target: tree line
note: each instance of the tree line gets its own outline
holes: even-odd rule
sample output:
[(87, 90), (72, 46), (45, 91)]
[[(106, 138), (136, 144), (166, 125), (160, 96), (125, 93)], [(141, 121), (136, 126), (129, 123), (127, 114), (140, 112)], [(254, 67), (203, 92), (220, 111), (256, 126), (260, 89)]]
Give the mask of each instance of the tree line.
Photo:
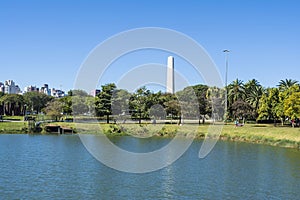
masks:
[[(152, 92), (144, 86), (131, 93), (123, 89), (119, 89), (112, 83), (101, 86), (100, 93), (94, 97), (81, 90), (70, 90), (67, 96), (57, 99), (38, 92), (28, 92), (23, 95), (13, 94), (6, 94), (0, 93), (0, 115), (24, 115), (27, 113), (44, 113), (55, 118), (59, 118), (63, 115), (84, 115), (104, 117), (108, 124), (113, 116), (129, 115), (134, 119), (148, 119), (154, 116), (164, 113), (165, 117), (169, 117), (180, 120), (182, 116), (187, 117), (198, 116), (199, 122), (204, 123), (206, 118), (212, 118), (216, 117), (213, 113), (218, 113), (217, 119), (222, 120), (233, 120), (237, 119), (259, 121), (259, 120), (272, 121), (276, 122), (281, 121), (282, 126), (286, 120), (297, 119), (300, 115), (300, 87), (298, 81), (289, 79), (281, 80), (276, 87), (265, 88), (255, 78), (244, 83), (242, 80), (236, 79), (225, 88), (210, 87), (206, 85), (200, 85), (190, 86), (173, 94), (160, 92)], [(158, 109), (151, 109), (159, 104), (163, 112), (157, 113)], [(226, 103), (227, 96), (227, 113), (223, 109)], [(184, 113), (185, 108), (189, 108), (189, 112)]]

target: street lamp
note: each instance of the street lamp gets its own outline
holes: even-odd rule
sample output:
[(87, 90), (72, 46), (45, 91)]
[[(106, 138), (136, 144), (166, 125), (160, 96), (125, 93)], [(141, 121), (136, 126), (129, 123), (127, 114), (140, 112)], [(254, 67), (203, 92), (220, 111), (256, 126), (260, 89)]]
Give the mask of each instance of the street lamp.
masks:
[(228, 96), (227, 92), (228, 94), (227, 88), (227, 84), (228, 68), (228, 55), (230, 51), (226, 49), (222, 51), (225, 53), (225, 63), (226, 67), (225, 74), (225, 91), (226, 89), (225, 96), (225, 123), (226, 125), (227, 117), (227, 105), (228, 107), (227, 102), (228, 101), (227, 94)]

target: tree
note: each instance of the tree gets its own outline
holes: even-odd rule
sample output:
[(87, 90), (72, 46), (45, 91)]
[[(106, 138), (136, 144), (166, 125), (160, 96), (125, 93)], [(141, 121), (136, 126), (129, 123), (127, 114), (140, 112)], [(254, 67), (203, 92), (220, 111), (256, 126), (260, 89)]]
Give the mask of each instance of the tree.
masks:
[(211, 113), (211, 117), (212, 117), (215, 119), (221, 119), (228, 118), (224, 115), (226, 114), (228, 116), (232, 116), (232, 114), (230, 114), (230, 108), (225, 114), (225, 107), (226, 97), (225, 99), (226, 90), (216, 87), (210, 87), (207, 91), (207, 92), (206, 96), (209, 103), (208, 110), (208, 111), (206, 112)]
[(253, 116), (254, 115), (252, 106), (247, 102), (242, 100), (238, 100), (234, 102), (231, 107), (232, 107), (232, 110), (234, 118), (242, 118), (244, 124), (245, 119)]
[(86, 114), (89, 110), (89, 108), (86, 103), (87, 96), (72, 96), (72, 110), (74, 115), (81, 115)]
[(44, 108), (45, 108), (47, 103), (51, 101), (54, 98), (43, 93), (35, 92), (28, 92), (23, 95), (25, 103), (27, 108), (26, 108), (27, 110), (36, 111), (38, 113)]
[(290, 79), (286, 79), (284, 80), (280, 80), (279, 84), (276, 86), (278, 86), (280, 91), (284, 91), (289, 89), (291, 87), (299, 83), (298, 82), (298, 81)]
[(232, 111), (232, 107), (231, 107), (234, 102), (240, 100), (244, 100), (245, 98), (245, 88), (242, 80), (237, 79), (232, 82), (232, 83), (227, 86), (227, 101), (228, 113), (227, 113), (229, 117), (233, 117)]
[(3, 114), (11, 116), (18, 115), (20, 115), (19, 116), (24, 114), (24, 98), (22, 95), (16, 94), (6, 94), (0, 98), (0, 104), (4, 105), (3, 106)]
[(180, 116), (181, 107), (178, 100), (177, 99), (175, 100), (170, 100), (163, 103), (165, 104), (163, 104), (165, 108), (167, 114), (169, 114), (173, 117), (172, 118), (175, 116)]
[(72, 108), (72, 96), (65, 96), (61, 98), (58, 100), (62, 103), (63, 109), (62, 108), (63, 113), (70, 115), (71, 115), (73, 111)]
[(86, 92), (86, 91), (78, 89), (74, 89), (76, 90), (72, 90), (68, 91), (68, 96), (78, 96), (85, 97), (90, 95)]
[(285, 103), (286, 99), (290, 97), (293, 94), (300, 91), (300, 89), (299, 85), (295, 84), (290, 86), (286, 89), (284, 90), (280, 90), (279, 88), (279, 95), (278, 104), (274, 107), (277, 116), (280, 117), (282, 126), (284, 125), (284, 121), (286, 118), (285, 107)]
[[(203, 85), (200, 84), (193, 86), (194, 91), (198, 99), (199, 113), (202, 118), (203, 125), (205, 122), (205, 115), (209, 114), (210, 112), (209, 106), (209, 102), (206, 95), (209, 88), (207, 85)], [(200, 116), (199, 118), (199, 125), (200, 123)]]
[(229, 106), (233, 104), (235, 101), (244, 99), (245, 95), (245, 88), (242, 80), (237, 79), (232, 82), (232, 83), (228, 85), (228, 98)]
[(139, 123), (141, 123), (141, 119), (149, 118), (149, 114), (148, 111), (151, 106), (155, 104), (155, 102), (150, 99), (155, 99), (153, 95), (151, 95), (151, 92), (146, 87), (142, 87), (138, 89), (137, 90), (134, 94), (132, 94), (129, 100), (129, 107), (131, 111), (132, 117), (137, 118), (139, 119)]
[(254, 111), (253, 116), (253, 117), (257, 118), (258, 117), (258, 113), (259, 101), (261, 98), (263, 93), (263, 89), (259, 82), (255, 79), (253, 79), (245, 83), (245, 97), (246, 95), (245, 101), (251, 105)]
[(50, 102), (48, 102), (46, 106), (43, 110), (48, 116), (50, 116), (57, 121), (58, 121), (58, 120), (62, 115), (63, 106), (62, 102), (57, 99), (55, 99)]
[(92, 96), (87, 96), (85, 99), (85, 104), (87, 105), (88, 109), (88, 114), (94, 116), (95, 116), (95, 98)]
[[(67, 114), (75, 114), (75, 115), (79, 114), (83, 114), (89, 112), (93, 112), (96, 106), (92, 105), (96, 102), (95, 101), (94, 97), (90, 96), (86, 91), (77, 89), (76, 90), (72, 90), (68, 91), (68, 96), (65, 96), (59, 99), (60, 101), (63, 105), (63, 113)], [(73, 109), (75, 112), (73, 113)]]
[(296, 92), (292, 94), (288, 97), (288, 98), (284, 100), (284, 114), (289, 117), (291, 118), (289, 119), (299, 118), (300, 116), (300, 92)]
[(128, 113), (129, 109), (129, 99), (131, 95), (127, 90), (121, 89), (116, 89), (118, 90), (114, 90), (112, 97), (112, 113), (115, 115), (121, 115), (127, 113)]
[(102, 88), (101, 92), (96, 96), (95, 104), (96, 106), (96, 113), (98, 116), (102, 116), (106, 115), (107, 117), (107, 123), (109, 123), (109, 116), (111, 113), (112, 98), (113, 92), (116, 88), (115, 84), (111, 83), (112, 84), (108, 84), (101, 86)]
[(192, 119), (196, 119), (200, 120), (199, 107), (199, 101), (197, 96), (192, 86), (190, 86), (185, 88), (181, 91), (177, 91), (176, 95), (180, 104), (181, 110), (180, 112), (183, 117)]
[(269, 119), (273, 119), (274, 120), (274, 124), (276, 127), (276, 120), (281, 117), (277, 115), (279, 114), (278, 109), (280, 104), (279, 97), (279, 89), (277, 88), (268, 88), (264, 94), (262, 96), (259, 103), (258, 115), (258, 119), (262, 119), (265, 118), (269, 120)]
[(4, 103), (2, 102), (1, 104), (1, 99), (5, 94), (2, 92), (0, 92), (0, 116), (3, 115), (4, 115)]

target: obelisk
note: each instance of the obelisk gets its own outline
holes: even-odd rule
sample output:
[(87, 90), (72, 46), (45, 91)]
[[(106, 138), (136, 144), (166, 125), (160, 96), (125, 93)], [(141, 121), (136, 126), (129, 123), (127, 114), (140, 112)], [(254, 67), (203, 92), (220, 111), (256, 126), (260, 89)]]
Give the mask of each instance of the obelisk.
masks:
[(173, 56), (169, 56), (168, 58), (167, 65), (167, 78), (166, 89), (167, 93), (175, 94), (174, 93), (174, 58)]

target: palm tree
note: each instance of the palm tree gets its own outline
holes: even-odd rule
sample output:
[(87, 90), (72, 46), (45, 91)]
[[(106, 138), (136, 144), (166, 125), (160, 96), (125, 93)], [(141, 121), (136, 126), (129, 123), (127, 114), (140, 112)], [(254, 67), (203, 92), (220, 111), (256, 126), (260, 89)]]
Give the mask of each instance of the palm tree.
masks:
[(227, 98), (228, 106), (228, 116), (233, 116), (232, 107), (233, 103), (240, 100), (244, 100), (245, 96), (245, 88), (242, 80), (237, 79), (232, 82), (232, 83), (228, 85), (227, 90), (228, 94)]
[(257, 113), (258, 108), (259, 104), (259, 101), (263, 93), (263, 88), (259, 82), (255, 79), (251, 79), (253, 80), (250, 80), (245, 84), (246, 102), (250, 104), (255, 111), (256, 115)]
[(279, 84), (277, 85), (279, 88), (279, 90), (284, 91), (297, 84), (298, 84), (298, 81), (290, 79), (286, 79), (284, 80), (280, 80)]
[(229, 105), (232, 105), (235, 101), (244, 99), (245, 95), (245, 88), (242, 80), (237, 79), (232, 82), (232, 83), (228, 85), (228, 99)]

